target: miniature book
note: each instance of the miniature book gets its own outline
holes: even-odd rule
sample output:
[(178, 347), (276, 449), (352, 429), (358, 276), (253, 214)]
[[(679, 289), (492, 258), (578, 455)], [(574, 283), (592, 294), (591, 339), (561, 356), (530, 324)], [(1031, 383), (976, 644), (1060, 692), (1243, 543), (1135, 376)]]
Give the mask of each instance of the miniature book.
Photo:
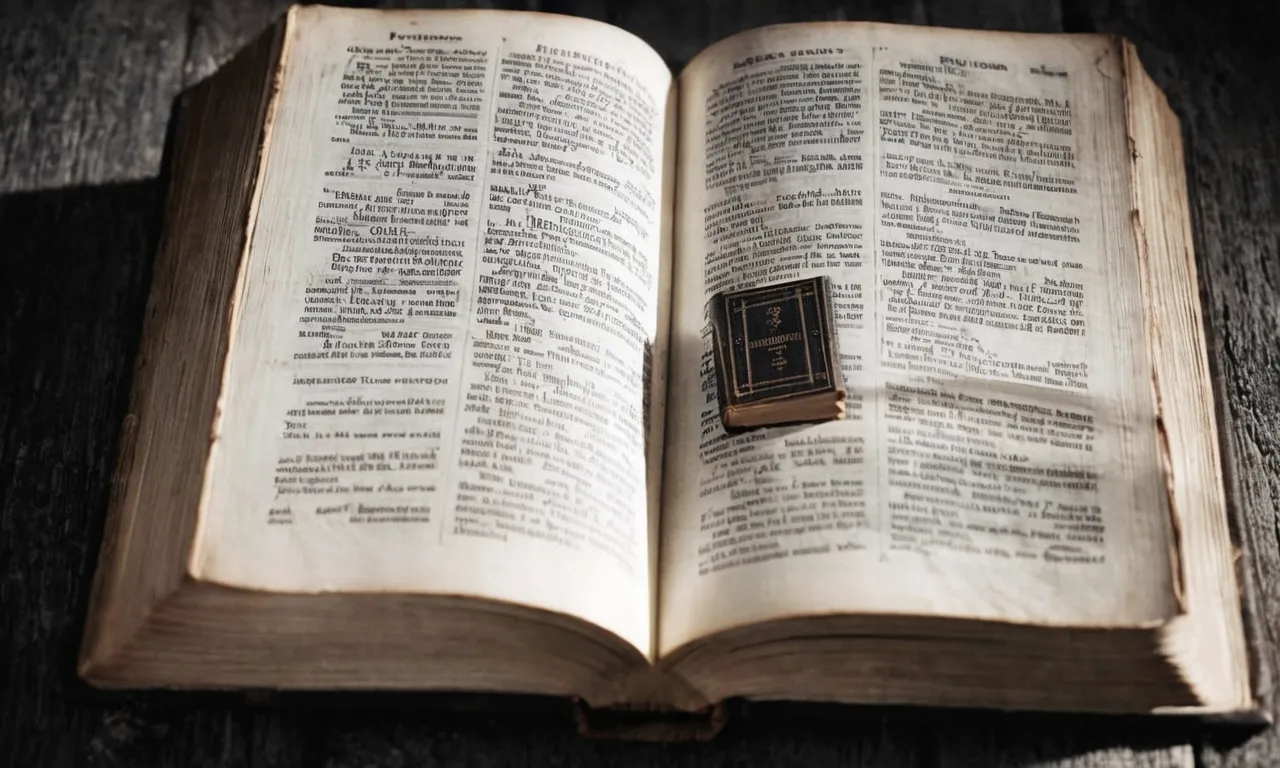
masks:
[(845, 385), (839, 367), (834, 323), (831, 318), (830, 284), (826, 277), (820, 277), (718, 294), (712, 300), (711, 313), (717, 382), (722, 421), (727, 430), (772, 425), (844, 418)]

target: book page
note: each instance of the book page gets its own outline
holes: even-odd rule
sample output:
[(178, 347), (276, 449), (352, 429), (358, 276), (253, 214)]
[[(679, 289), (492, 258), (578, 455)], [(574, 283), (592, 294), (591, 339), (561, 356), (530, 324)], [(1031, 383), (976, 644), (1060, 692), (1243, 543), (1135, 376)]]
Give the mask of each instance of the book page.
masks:
[[(846, 612), (956, 616), (1041, 624), (1127, 626), (1157, 623), (1177, 613), (1176, 551), (1157, 436), (1140, 277), (1129, 220), (1130, 192), (1119, 51), (1112, 39), (1095, 36), (1054, 37), (835, 23), (773, 27), (742, 34), (703, 52), (681, 76), (681, 158), (672, 344), (673, 358), (659, 614), (661, 653), (718, 630), (785, 616)], [(726, 435), (719, 424), (706, 304), (716, 292), (818, 275), (830, 276), (848, 408), (847, 420)]]
[(481, 596), (572, 614), (606, 628), (647, 654), (651, 641), (649, 485), (659, 474), (645, 450), (661, 450), (661, 399), (648, 396), (665, 362), (664, 302), (658, 289), (667, 253), (664, 186), (671, 77), (661, 58), (637, 38), (603, 24), (540, 14), (471, 12), (421, 13), (295, 9), (248, 260), (241, 281), (193, 572), (197, 578), (248, 588), (284, 591), (402, 591)]

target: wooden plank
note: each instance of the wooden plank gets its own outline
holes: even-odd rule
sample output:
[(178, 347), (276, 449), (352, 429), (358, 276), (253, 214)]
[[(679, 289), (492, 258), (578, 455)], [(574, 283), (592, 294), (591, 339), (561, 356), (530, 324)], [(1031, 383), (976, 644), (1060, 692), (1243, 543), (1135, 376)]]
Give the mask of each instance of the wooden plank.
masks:
[(139, 326), (159, 211), (158, 173), (171, 101), (178, 92), (185, 49), (186, 0), (164, 0), (143, 5), (102, 0), (73, 3), (11, 4), (0, 11), (0, 193), (0, 227), (5, 274), (0, 288), (0, 606), (0, 764), (15, 766), (86, 766), (108, 754), (121, 722), (113, 710), (79, 705), (83, 690), (73, 671), (115, 449)]
[(73, 675), (90, 579), (102, 530), (102, 519), (141, 318), (160, 196), (158, 185), (151, 181), (15, 193), (0, 199), (0, 231), (4, 232), (6, 276), (0, 283), (0, 369), (5, 373), (0, 402), (0, 575), (0, 712), (0, 746), (0, 764), (16, 766), (72, 766), (78, 750), (99, 730), (111, 728), (111, 712), (78, 708), (69, 698), (80, 688)]
[(987, 722), (961, 728), (948, 725), (940, 728), (934, 737), (938, 768), (959, 768), (972, 765), (994, 768), (1034, 765), (1038, 768), (1195, 768), (1194, 746), (1184, 742), (1177, 729), (1160, 724), (1126, 722), (1122, 724), (1090, 717), (1087, 724), (1071, 722), (1071, 718), (1057, 718), (1023, 728), (1009, 727), (1009, 723)]
[(961, 0), (926, 0), (926, 23), (937, 26), (1037, 32), (1063, 32), (1061, 3), (1057, 0)]
[(7, 3), (0, 11), (0, 86), (0, 192), (128, 180), (154, 176), (159, 170), (170, 105), (180, 86), (180, 71), (186, 52), (186, 0), (160, 0), (143, 4), (107, 0), (86, 0), (70, 3)]

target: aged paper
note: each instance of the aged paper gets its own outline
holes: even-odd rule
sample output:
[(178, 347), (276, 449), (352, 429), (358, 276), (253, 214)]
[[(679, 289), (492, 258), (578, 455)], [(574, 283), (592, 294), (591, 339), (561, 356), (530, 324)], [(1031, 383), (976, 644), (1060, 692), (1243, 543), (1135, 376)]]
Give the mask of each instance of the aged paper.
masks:
[[(841, 23), (767, 28), (739, 35), (701, 54), (681, 77), (681, 156), (672, 348), (674, 352), (663, 522), (660, 623), (662, 653), (715, 630), (791, 615), (852, 612), (961, 616), (1052, 624), (1130, 626), (1161, 621), (1176, 613), (1173, 538), (1158, 448), (1137, 261), (1129, 226), (1129, 181), (1118, 51), (1106, 37), (1044, 38)], [(705, 306), (714, 292), (822, 274), (831, 276), (848, 399), (848, 420), (727, 436), (718, 425)]]
[(480, 596), (568, 613), (599, 624), (647, 653), (651, 642), (649, 513), (650, 376), (659, 339), (664, 243), (663, 181), (670, 75), (660, 58), (637, 38), (604, 24), (538, 14), (374, 12), (295, 9), (251, 249), (237, 302), (232, 346), (193, 567), (196, 577), (239, 587), (285, 591), (411, 591)]

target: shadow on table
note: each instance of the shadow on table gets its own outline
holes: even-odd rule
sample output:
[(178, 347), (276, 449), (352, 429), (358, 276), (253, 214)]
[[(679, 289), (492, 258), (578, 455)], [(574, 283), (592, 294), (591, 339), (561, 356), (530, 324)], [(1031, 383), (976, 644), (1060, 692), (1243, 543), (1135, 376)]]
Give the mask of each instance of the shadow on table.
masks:
[(0, 764), (43, 765), (50, 735), (70, 736), (64, 708), (79, 686), (73, 672), (89, 584), (101, 537), (120, 423), (124, 414), (160, 217), (160, 183), (154, 179), (128, 183), (14, 193), (0, 196), (0, 552), (0, 713), (0, 746)]

